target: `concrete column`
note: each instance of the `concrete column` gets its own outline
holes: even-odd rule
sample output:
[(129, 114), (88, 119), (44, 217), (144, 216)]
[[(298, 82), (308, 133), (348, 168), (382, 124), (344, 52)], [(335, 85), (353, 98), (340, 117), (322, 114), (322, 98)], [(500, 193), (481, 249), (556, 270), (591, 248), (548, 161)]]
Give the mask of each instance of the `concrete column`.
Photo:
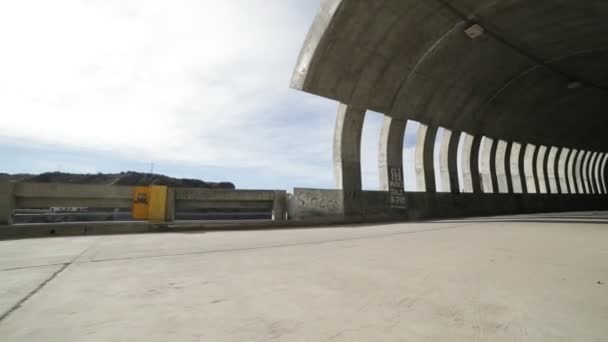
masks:
[(434, 169), (434, 160), (433, 156), (435, 139), (437, 132), (437, 128), (428, 126), (420, 123), (417, 135), (416, 151), (415, 155), (416, 159), (417, 190), (422, 192), (426, 191), (432, 193), (436, 192)]
[(493, 140), (484, 136), (481, 138), (480, 151), (479, 168), (482, 182), (482, 191), (485, 193), (493, 193), (494, 191), (492, 181), (491, 171), (490, 167), (492, 144), (493, 146)]
[(583, 180), (583, 187), (585, 191), (586, 194), (591, 194), (590, 181), (588, 175), (589, 177), (589, 168), (591, 153), (590, 151), (586, 151), (583, 158), (583, 163), (581, 172)]
[(471, 162), (472, 147), (474, 139), (473, 136), (466, 133), (462, 133), (464, 136), (462, 152), (462, 163), (461, 167), (463, 176), (463, 188), (465, 193), (472, 193), (474, 190), (472, 181)]
[(337, 117), (334, 138), (334, 171), (337, 188), (343, 190), (344, 212), (345, 215), (352, 215), (361, 214), (362, 186), (360, 158), (362, 129), (366, 111), (363, 109), (356, 109), (340, 103)]
[(388, 116), (385, 116), (380, 138), (379, 162), (380, 190), (389, 192), (390, 203), (391, 209), (404, 209), (406, 206), (404, 177), (403, 166), (403, 150), (405, 130), (407, 121), (392, 118)]
[(577, 189), (577, 193), (579, 194), (583, 194), (585, 193), (584, 188), (582, 174), (582, 170), (583, 162), (585, 151), (579, 150), (575, 159), (575, 168), (574, 172), (575, 182)]
[(480, 173), (479, 168), (479, 160), (480, 154), (479, 154), (481, 143), (481, 136), (476, 136), (473, 140), (471, 151), (471, 172), (473, 188), (474, 193), (482, 193), (482, 185)]
[(536, 149), (536, 145), (528, 144), (526, 147), (524, 155), (524, 174), (527, 193), (537, 193), (536, 187), (536, 183), (534, 175), (535, 174), (534, 169), (534, 164), (533, 162)]
[(540, 146), (537, 151), (536, 164), (536, 174), (538, 182), (538, 193), (545, 194), (547, 193), (547, 188), (545, 174), (545, 167), (544, 163), (545, 159), (545, 155), (547, 150), (547, 146)]
[(567, 165), (568, 157), (570, 153), (570, 149), (566, 148), (561, 148), (558, 159), (558, 166), (557, 168), (558, 172), (558, 176), (560, 191), (559, 193), (564, 194), (569, 194), (569, 191), (567, 177)]
[(426, 192), (426, 176), (424, 168), (424, 154), (426, 134), (429, 127), (421, 123), (420, 122), (417, 132), (415, 152), (415, 161), (416, 183), (416, 190), (422, 192)]
[(435, 176), (434, 157), (434, 152), (438, 127), (429, 126), (427, 129), (425, 141), (424, 152), (424, 165), (426, 186), (426, 191), (430, 193), (436, 193), (437, 191)]
[(608, 153), (604, 153), (603, 156), (600, 167), (600, 178), (602, 185), (603, 194), (608, 194), (608, 181), (606, 178), (606, 165), (608, 161)]
[(457, 132), (451, 132), (449, 141), (448, 162), (449, 175), (451, 192), (454, 193), (460, 193), (460, 188), (458, 172), (458, 151), (461, 133)]
[(403, 184), (403, 153), (404, 137), (407, 121), (395, 119), (385, 115), (381, 132), (379, 148), (379, 165), (380, 187), (380, 191), (389, 191), (391, 183), (391, 178), (400, 178)]
[(13, 182), (3, 181), (5, 182), (0, 182), (0, 225), (8, 225), (12, 224), (13, 211), (15, 208), (15, 183)]
[(507, 188), (507, 193), (513, 193), (514, 191), (512, 179), (511, 168), (511, 157), (513, 142), (507, 142), (506, 146), (504, 162), (504, 166), (506, 178)]
[(602, 154), (598, 152), (595, 152), (595, 156), (593, 164), (593, 182), (595, 190), (594, 194), (598, 195), (602, 193), (602, 184), (600, 181), (600, 166), (601, 158)]
[(569, 190), (570, 194), (578, 194), (577, 184), (575, 176), (575, 170), (576, 158), (578, 154), (578, 150), (574, 149), (572, 149), (568, 157), (567, 171), (568, 181)]
[(592, 194), (598, 194), (598, 185), (596, 174), (596, 168), (598, 156), (598, 152), (593, 152), (591, 156), (589, 168), (589, 173), (590, 185)]
[(509, 157), (510, 163), (509, 167), (511, 174), (511, 178), (513, 189), (513, 193), (524, 193), (522, 186), (522, 180), (520, 172), (520, 164), (521, 148), (521, 144), (513, 142), (511, 146), (511, 153)]
[(558, 178), (556, 166), (557, 164), (557, 156), (559, 149), (555, 147), (551, 147), (547, 156), (546, 168), (548, 180), (548, 192), (554, 194), (558, 194), (559, 192), (557, 181)]
[(441, 189), (438, 189), (438, 191), (443, 192), (451, 192), (450, 165), (449, 159), (450, 147), (452, 133), (449, 129), (444, 129), (439, 153), (439, 167), (441, 178)]
[(495, 163), (497, 183), (498, 193), (509, 193), (506, 171), (506, 165), (505, 161), (506, 151), (508, 145), (506, 141), (500, 140), (496, 144)]

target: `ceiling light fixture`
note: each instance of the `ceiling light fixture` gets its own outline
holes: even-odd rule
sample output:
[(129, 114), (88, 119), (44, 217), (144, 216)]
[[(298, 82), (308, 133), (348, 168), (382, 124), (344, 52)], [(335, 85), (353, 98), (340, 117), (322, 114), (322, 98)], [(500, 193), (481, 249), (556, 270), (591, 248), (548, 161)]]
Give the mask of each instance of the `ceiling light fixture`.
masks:
[(481, 36), (485, 33), (485, 29), (478, 24), (475, 24), (465, 29), (465, 33), (469, 38), (473, 39), (477, 38)]

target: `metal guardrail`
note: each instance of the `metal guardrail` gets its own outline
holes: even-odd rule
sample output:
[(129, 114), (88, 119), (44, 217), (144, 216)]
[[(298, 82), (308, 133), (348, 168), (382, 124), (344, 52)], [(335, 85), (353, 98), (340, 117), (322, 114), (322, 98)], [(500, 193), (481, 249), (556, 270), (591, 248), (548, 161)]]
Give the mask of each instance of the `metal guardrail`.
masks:
[[(61, 217), (70, 217), (72, 221), (78, 218), (89, 221), (96, 217), (119, 217), (124, 220), (134, 207), (135, 186), (85, 185), (50, 183), (28, 183), (0, 182), (0, 224), (20, 223), (27, 218), (45, 216), (52, 222), (62, 222)], [(277, 220), (286, 220), (286, 192), (277, 190), (223, 190), (188, 188), (169, 188), (163, 200), (166, 204), (164, 221), (172, 221), (176, 219), (198, 219), (202, 220), (225, 219), (258, 219), (265, 218)], [(35, 211), (35, 209), (49, 209), (55, 207), (71, 208), (69, 207), (90, 208), (92, 212), (64, 213)]]

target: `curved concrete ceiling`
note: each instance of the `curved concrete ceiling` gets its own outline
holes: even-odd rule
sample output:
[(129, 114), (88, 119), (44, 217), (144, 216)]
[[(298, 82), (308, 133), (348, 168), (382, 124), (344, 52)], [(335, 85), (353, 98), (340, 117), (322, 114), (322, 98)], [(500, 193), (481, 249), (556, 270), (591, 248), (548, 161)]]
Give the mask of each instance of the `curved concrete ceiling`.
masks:
[[(292, 79), (292, 87), (339, 101), (352, 106), (374, 110), (398, 118), (408, 118), (458, 131), (515, 141), (589, 149), (608, 150), (608, 139), (604, 139), (608, 123), (608, 1), (596, 0), (325, 0), (306, 40)], [(477, 24), (485, 32), (472, 39), (465, 31)]]

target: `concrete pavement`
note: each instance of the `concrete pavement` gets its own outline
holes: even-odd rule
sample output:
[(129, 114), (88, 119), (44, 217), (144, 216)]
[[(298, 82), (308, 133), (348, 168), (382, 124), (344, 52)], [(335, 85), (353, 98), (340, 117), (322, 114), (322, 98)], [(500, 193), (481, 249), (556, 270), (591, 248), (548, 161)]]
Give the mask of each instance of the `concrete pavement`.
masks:
[(495, 218), (441, 222), (392, 224), (292, 230), (157, 234), (16, 240), (0, 242), (0, 337), (4, 341), (391, 341), (603, 341), (608, 331), (608, 213), (517, 216), (507, 220)]

